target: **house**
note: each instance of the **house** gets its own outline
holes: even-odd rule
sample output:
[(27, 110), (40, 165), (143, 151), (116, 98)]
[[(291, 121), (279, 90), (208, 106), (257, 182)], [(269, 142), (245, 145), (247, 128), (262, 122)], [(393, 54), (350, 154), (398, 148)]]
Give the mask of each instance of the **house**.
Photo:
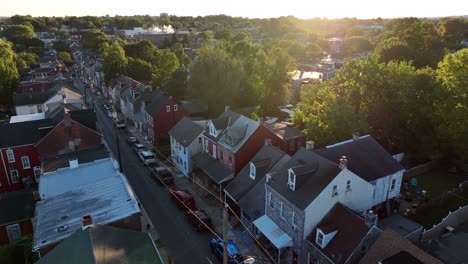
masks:
[(50, 132), (55, 125), (55, 121), (48, 119), (34, 121), (6, 124), (0, 124), (0, 192), (4, 192), (21, 189), (29, 186), (34, 183), (35, 176), (40, 174), (40, 162), (35, 144), (43, 137)]
[(159, 253), (149, 234), (126, 229), (103, 225), (97, 225), (87, 222), (83, 222), (83, 228), (78, 230), (46, 255), (39, 259), (35, 264), (60, 264), (64, 263), (73, 264), (88, 264), (111, 263), (117, 262), (120, 263), (151, 263), (158, 264), (162, 263)]
[(120, 90), (120, 94), (119, 98), (120, 108), (121, 111), (125, 117), (125, 118), (129, 119), (133, 121), (134, 117), (134, 112), (133, 105), (135, 101), (138, 96), (145, 92), (146, 88), (144, 84), (138, 82), (132, 79), (131, 80), (131, 81), (125, 86)]
[(155, 141), (158, 137), (168, 135), (168, 132), (185, 116), (190, 116), (189, 112), (181, 103), (171, 96), (170, 96), (163, 93), (158, 96), (154, 98), (150, 104), (145, 107), (146, 118), (147, 128), (147, 133), (150, 141)]
[(300, 259), (299, 263), (304, 263), (307, 256), (303, 249), (305, 240), (330, 209), (339, 202), (356, 212), (363, 212), (371, 207), (374, 186), (361, 178), (348, 169), (346, 159), (342, 159), (338, 165), (320, 156), (313, 151), (312, 146), (308, 145), (308, 149), (302, 148), (283, 166), (279, 169), (268, 173), (265, 188), (265, 214), (253, 222), (262, 237), (266, 238), (266, 242), (273, 246), (280, 255), (284, 249), (290, 247), (294, 258)]
[(304, 135), (298, 128), (294, 127), (292, 123), (284, 122), (274, 122), (276, 123), (267, 124), (266, 127), (273, 131), (276, 134), (284, 141), (284, 146), (281, 146), (281, 149), (285, 150), (289, 155), (293, 155), (296, 151), (305, 146)]
[(16, 114), (19, 115), (41, 113), (48, 113), (52, 112), (62, 104), (69, 104), (74, 105), (78, 108), (83, 108), (83, 102), (81, 94), (69, 88), (63, 87), (58, 90), (52, 90), (45, 92), (33, 92), (31, 93), (13, 94)]
[(82, 227), (82, 218), (93, 219), (95, 224), (107, 225), (141, 231), (141, 213), (135, 196), (124, 175), (116, 170), (117, 164), (112, 158), (93, 161), (89, 163), (80, 164), (75, 160), (70, 160), (68, 168), (61, 168), (53, 172), (44, 173), (41, 177), (39, 188), (40, 200), (36, 204), (33, 226), (34, 230), (33, 243), (33, 252), (38, 252), (43, 256), (65, 239), (69, 237)]
[(430, 255), (419, 248), (408, 240), (404, 238), (395, 231), (388, 229), (383, 232), (360, 261), (359, 264), (378, 263), (411, 263), (418, 264), (416, 263), (433, 264), (442, 264), (443, 262)]
[(387, 214), (386, 211), (391, 209), (385, 203), (400, 194), (400, 190), (404, 169), (371, 135), (360, 136), (354, 133), (353, 139), (338, 143), (316, 151), (320, 155), (331, 161), (337, 163), (344, 156), (348, 162), (347, 168), (355, 174), (375, 186), (375, 192), (373, 195), (373, 201), (372, 206), (375, 206), (376, 211), (379, 211), (380, 216)]
[(34, 215), (34, 205), (33, 192), (30, 190), (20, 190), (18, 191), (10, 192), (1, 194), (0, 205), (0, 211), (2, 212), (0, 215), (0, 245), (4, 244), (17, 242), (19, 240), (25, 235), (32, 234), (33, 230), (31, 220)]
[(193, 157), (197, 167), (207, 176), (206, 182), (214, 182), (218, 187), (230, 180), (246, 165), (263, 145), (266, 139), (270, 139), (273, 146), (282, 146), (284, 143), (281, 138), (263, 125), (260, 121), (256, 121), (234, 112), (227, 106), (224, 112), (218, 118), (208, 121), (206, 130), (203, 134), (203, 151)]
[(26, 122), (30, 121), (41, 120), (45, 119), (45, 113), (35, 113), (37, 114), (32, 114), (20, 115), (16, 116), (16, 115), (10, 117), (10, 123)]
[(77, 160), (78, 164), (83, 164), (92, 162), (98, 160), (105, 159), (109, 158), (109, 150), (102, 144), (96, 147), (92, 147), (74, 151), (59, 155), (46, 158), (41, 160), (41, 174), (56, 171), (61, 168), (69, 167), (69, 160)]
[(171, 157), (172, 161), (183, 174), (187, 176), (192, 172), (193, 168), (192, 160), (192, 156), (202, 151), (202, 141), (203, 137), (202, 135), (206, 128), (206, 121), (193, 121), (187, 117), (183, 117), (169, 132), (171, 147)]
[[(265, 144), (255, 155), (242, 169), (234, 179), (224, 188), (225, 200), (239, 217), (244, 220), (243, 222), (250, 225), (252, 221), (261, 216), (264, 212), (264, 205), (265, 189), (264, 185), (266, 181), (265, 176), (270, 170), (274, 170), (278, 165), (282, 164), (291, 157), (277, 148), (272, 146), (270, 140), (266, 138)], [(241, 205), (241, 201), (245, 198), (246, 203)]]
[(135, 94), (127, 99), (127, 118), (131, 120), (134, 124), (136, 128), (138, 128), (142, 133), (144, 130), (145, 134), (147, 130), (146, 116), (144, 108), (151, 103), (152, 99), (157, 97), (163, 93), (160, 89), (152, 91), (148, 89), (141, 93), (133, 93)]
[(361, 257), (365, 254), (366, 250), (374, 243), (382, 232), (376, 225), (377, 216), (372, 214), (365, 214), (366, 218), (362, 217), (340, 203), (336, 203), (332, 209), (327, 214), (307, 238), (307, 258), (308, 262), (303, 263), (321, 263), (334, 264), (357, 263)]
[(102, 135), (86, 126), (72, 119), (71, 118), (69, 113), (65, 113), (63, 120), (59, 123), (45, 136), (38, 142), (35, 144), (40, 157), (42, 159), (66, 153), (98, 146), (102, 143)]

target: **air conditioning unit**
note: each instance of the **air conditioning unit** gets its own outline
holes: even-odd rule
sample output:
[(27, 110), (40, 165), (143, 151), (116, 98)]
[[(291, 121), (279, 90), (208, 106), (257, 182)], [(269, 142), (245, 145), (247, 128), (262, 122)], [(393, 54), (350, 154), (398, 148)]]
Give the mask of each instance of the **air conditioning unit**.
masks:
[(297, 225), (296, 224), (292, 224), (291, 228), (293, 228), (291, 229), (295, 231), (297, 229)]

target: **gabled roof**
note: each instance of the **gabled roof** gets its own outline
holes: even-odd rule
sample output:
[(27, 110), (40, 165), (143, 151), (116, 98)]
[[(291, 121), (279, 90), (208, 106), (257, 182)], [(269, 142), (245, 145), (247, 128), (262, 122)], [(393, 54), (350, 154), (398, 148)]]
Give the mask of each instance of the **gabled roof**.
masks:
[[(225, 192), (237, 202), (258, 182), (263, 179), (265, 175), (281, 158), (287, 154), (276, 148), (268, 145), (264, 145), (250, 161), (241, 170), (238, 174), (225, 188)], [(255, 180), (250, 177), (250, 163), (251, 161), (256, 168), (255, 175)]]
[(216, 137), (214, 137), (208, 132), (210, 131), (205, 131), (204, 136), (205, 136), (216, 142), (221, 138), (222, 134), (222, 133), (226, 128), (234, 123), (241, 115), (237, 113), (230, 111), (224, 111), (218, 118), (210, 120), (208, 123), (212, 123), (215, 129), (219, 131)]
[[(301, 210), (305, 209), (324, 189), (341, 171), (336, 164), (335, 164), (313, 152), (301, 148), (283, 167), (275, 171), (271, 171), (274, 175), (273, 180), (268, 182), (267, 185), (268, 185)], [(296, 184), (294, 192), (288, 187), (288, 171), (290, 168), (294, 168), (301, 174), (296, 176)], [(304, 169), (301, 168), (297, 166), (304, 166)]]
[(157, 93), (153, 98), (152, 102), (148, 105), (146, 106), (145, 111), (152, 116), (153, 116), (157, 113), (166, 105), (169, 100), (169, 97), (165, 94), (161, 92), (162, 93)]
[(95, 131), (97, 131), (96, 124), (97, 120), (96, 113), (93, 109), (82, 109), (78, 110), (72, 110), (68, 112), (70, 114), (70, 118), (75, 121)]
[(113, 160), (109, 158), (85, 164), (81, 164), (76, 168), (64, 168), (42, 175), (39, 186), (39, 190), (42, 200), (37, 202), (33, 225), (34, 230), (33, 245), (33, 251), (65, 239), (81, 228), (82, 224), (81, 217), (85, 215), (91, 215), (95, 224), (108, 224), (128, 217), (140, 211), (135, 197), (124, 175), (117, 172)]
[[(340, 203), (336, 203), (325, 216), (307, 238), (307, 241), (320, 251), (335, 263), (345, 263), (361, 242), (367, 235), (371, 228), (365, 224), (365, 220), (350, 209)], [(316, 243), (316, 238), (317, 228), (321, 229), (325, 233), (329, 233), (329, 231), (337, 231), (337, 232), (330, 242), (322, 250), (321, 246)]]
[(24, 220), (31, 219), (34, 215), (34, 210), (35, 202), (33, 198), (32, 190), (21, 190), (17, 191), (2, 193), (0, 195), (0, 226), (16, 223)]
[(169, 135), (175, 138), (176, 141), (180, 144), (185, 147), (188, 147), (205, 129), (205, 128), (194, 122), (189, 118), (185, 117), (184, 117), (169, 131)]
[(151, 240), (150, 236), (146, 233), (126, 229), (103, 225), (98, 225), (84, 230), (80, 229), (65, 240), (46, 255), (40, 258), (37, 264), (60, 264), (64, 263), (73, 264), (100, 264), (123, 263), (161, 263), (157, 250)]
[(335, 163), (339, 163), (339, 159), (345, 155), (348, 161), (347, 166), (348, 169), (365, 180), (371, 182), (378, 179), (392, 174), (404, 169), (378, 142), (369, 135), (360, 137), (358, 140), (350, 140), (330, 146), (322, 149), (316, 150), (316, 153)]
[(15, 106), (44, 104), (42, 103), (44, 103), (58, 93), (58, 91), (56, 90), (49, 90), (51, 91), (42, 92), (38, 92), (22, 93), (18, 94), (18, 93), (13, 94), (13, 99)]
[(425, 252), (421, 249), (412, 243), (407, 239), (403, 237), (391, 229), (387, 229), (382, 233), (376, 241), (367, 252), (363, 258), (358, 262), (362, 264), (373, 263), (377, 263), (398, 253), (402, 251), (406, 251), (407, 252), (420, 261), (426, 264), (442, 264), (443, 262)]
[(38, 143), (37, 142), (40, 140), (55, 127), (56, 124), (54, 120), (49, 119), (40, 120), (25, 122), (6, 124), (0, 124), (0, 149), (5, 148)]
[(104, 159), (109, 158), (109, 153), (106, 147), (102, 143), (100, 146), (91, 148), (84, 149), (68, 153), (47, 158), (42, 160), (41, 167), (42, 173), (51, 172), (55, 171), (61, 168), (65, 168), (69, 167), (69, 161), (73, 159), (77, 159), (79, 164), (83, 164), (92, 162), (96, 160)]
[(251, 119), (241, 115), (233, 123), (229, 123), (228, 127), (224, 130), (218, 141), (222, 146), (231, 151), (235, 153), (237, 152), (250, 137), (259, 127), (260, 123)]
[(277, 122), (273, 123), (264, 125), (277, 135), (284, 140), (287, 140), (300, 137), (304, 137), (301, 131), (297, 128), (289, 124), (288, 124), (281, 122)]
[(185, 109), (191, 114), (193, 115), (200, 114), (206, 112), (206, 107), (203, 107), (194, 102), (190, 101), (180, 101), (180, 102)]

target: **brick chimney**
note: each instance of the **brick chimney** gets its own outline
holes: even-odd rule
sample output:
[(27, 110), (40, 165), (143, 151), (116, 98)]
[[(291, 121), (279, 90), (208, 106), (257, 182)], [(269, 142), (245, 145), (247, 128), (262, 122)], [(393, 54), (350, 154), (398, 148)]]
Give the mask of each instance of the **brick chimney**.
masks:
[(346, 156), (342, 156), (339, 160), (339, 168), (342, 170), (346, 168), (347, 166), (348, 161)]
[(64, 113), (64, 121), (65, 127), (71, 127), (71, 121), (70, 114), (68, 113)]
[(226, 106), (225, 107), (225, 111), (230, 111), (230, 106), (228, 105)]
[(353, 134), (352, 132), (352, 137), (354, 141), (356, 141), (360, 139), (360, 133), (358, 132), (354, 132)]
[(267, 146), (271, 146), (272, 144), (272, 140), (268, 138), (266, 139), (265, 140), (265, 145)]
[(89, 227), (92, 227), (94, 225), (93, 220), (91, 215), (85, 215), (83, 216), (82, 217), (82, 230), (84, 230)]
[(315, 142), (311, 140), (307, 141), (306, 142), (306, 150), (310, 151), (314, 149), (315, 145)]

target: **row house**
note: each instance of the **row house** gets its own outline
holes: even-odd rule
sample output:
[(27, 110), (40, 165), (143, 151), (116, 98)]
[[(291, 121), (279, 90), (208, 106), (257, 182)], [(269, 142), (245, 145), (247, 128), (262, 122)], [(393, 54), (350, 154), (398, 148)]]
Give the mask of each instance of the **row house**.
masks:
[(134, 113), (133, 104), (138, 96), (145, 92), (146, 88), (144, 84), (138, 82), (132, 79), (131, 79), (127, 85), (122, 88), (121, 87), (119, 99), (120, 109), (125, 118), (129, 119), (133, 121), (134, 119)]
[(274, 122), (276, 123), (266, 124), (266, 127), (273, 131), (276, 134), (284, 141), (284, 145), (280, 148), (286, 151), (290, 155), (292, 155), (301, 148), (305, 146), (304, 134), (296, 127), (294, 127), (292, 123), (284, 122)]
[(194, 121), (187, 117), (183, 117), (169, 132), (171, 148), (171, 159), (181, 173), (187, 176), (193, 171), (194, 165), (191, 158), (202, 151), (203, 146), (202, 141), (204, 132), (206, 128), (206, 121)]
[(203, 151), (193, 157), (196, 166), (204, 172), (208, 176), (206, 183), (214, 182), (216, 187), (221, 189), (221, 185), (234, 177), (242, 169), (264, 144), (265, 139), (270, 139), (273, 146), (280, 146), (284, 143), (281, 138), (264, 126), (261, 122), (253, 120), (237, 113), (231, 111), (227, 106), (225, 110), (217, 119), (209, 120), (207, 124), (207, 128), (203, 135)]
[(162, 94), (162, 90), (156, 90), (152, 91), (148, 89), (144, 90), (146, 91), (141, 92), (137, 91), (133, 91), (130, 96), (126, 97), (126, 111), (124, 114), (128, 119), (132, 121), (136, 128), (143, 132), (143, 130), (146, 134), (147, 128), (147, 124), (146, 120), (145, 107), (150, 104), (152, 100), (156, 98)]
[(347, 161), (347, 168), (354, 173), (374, 186), (372, 205), (374, 210), (382, 217), (388, 214), (391, 210), (389, 202), (395, 197), (399, 195), (403, 176), (404, 169), (398, 161), (393, 158), (391, 154), (386, 151), (371, 135), (360, 136), (354, 133), (353, 139), (349, 140), (325, 147), (316, 151), (320, 155), (335, 163), (339, 162), (341, 158), (345, 157)]
[(133, 230), (141, 231), (141, 212), (134, 194), (124, 175), (119, 172), (117, 162), (111, 158), (80, 164), (77, 160), (68, 160), (69, 167), (60, 168), (55, 171), (44, 173), (41, 177), (39, 185), (39, 193), (40, 199), (36, 204), (33, 225), (34, 232), (32, 246), (33, 251), (43, 256), (77, 231), (83, 228), (83, 222), (88, 222)]
[(348, 169), (346, 159), (341, 159), (339, 165), (324, 158), (315, 153), (310, 143), (307, 149), (302, 148), (280, 168), (267, 174), (265, 186), (265, 214), (252, 222), (263, 240), (275, 250), (280, 258), (282, 252), (288, 253), (287, 258), (289, 263), (306, 263), (307, 252), (304, 248), (307, 237), (336, 203), (341, 203), (356, 212), (363, 212), (371, 207), (374, 186), (361, 178)]
[(25, 235), (32, 234), (32, 219), (34, 215), (34, 207), (35, 203), (32, 190), (19, 190), (2, 194), (0, 201), (0, 212), (2, 212), (0, 216), (0, 245), (17, 242), (21, 240)]
[(23, 188), (33, 184), (35, 177), (40, 174), (40, 162), (35, 144), (49, 132), (50, 132), (55, 125), (54, 121), (49, 119), (0, 125), (0, 192), (6, 192)]

